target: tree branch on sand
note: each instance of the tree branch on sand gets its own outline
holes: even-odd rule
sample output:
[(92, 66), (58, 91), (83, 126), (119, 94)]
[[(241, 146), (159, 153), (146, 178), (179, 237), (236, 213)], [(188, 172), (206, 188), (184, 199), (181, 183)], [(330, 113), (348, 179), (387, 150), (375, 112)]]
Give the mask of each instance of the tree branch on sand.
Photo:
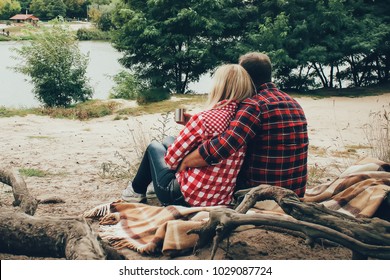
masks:
[(123, 257), (97, 236), (93, 231), (88, 223), (82, 217), (55, 218), (51, 217), (34, 217), (39, 201), (30, 195), (25, 182), (17, 171), (8, 171), (0, 169), (0, 182), (11, 186), (13, 190), (14, 200), (13, 206), (19, 206), (19, 208), (10, 210), (0, 206), (0, 247), (4, 253), (21, 254), (33, 256), (65, 258), (74, 260), (97, 259), (122, 259)]
[[(326, 208), (319, 204), (301, 202), (299, 198), (290, 190), (268, 185), (259, 185), (261, 186), (244, 191), (239, 194), (244, 197), (241, 203), (234, 209), (220, 209), (212, 211), (209, 219), (202, 228), (189, 231), (189, 234), (199, 234), (199, 239), (195, 250), (208, 244), (209, 240), (213, 239), (213, 245), (211, 255), (212, 260), (220, 242), (231, 235), (234, 230), (240, 226), (247, 225), (277, 227), (303, 233), (307, 238), (307, 243), (313, 246), (315, 239), (325, 239), (339, 244), (352, 250), (354, 259), (366, 259), (370, 257), (382, 259), (390, 259), (390, 223), (384, 220), (377, 218), (371, 218), (359, 219)], [(270, 199), (275, 201), (283, 210), (288, 215), (268, 214), (260, 213), (244, 214), (257, 203), (257, 201)]]

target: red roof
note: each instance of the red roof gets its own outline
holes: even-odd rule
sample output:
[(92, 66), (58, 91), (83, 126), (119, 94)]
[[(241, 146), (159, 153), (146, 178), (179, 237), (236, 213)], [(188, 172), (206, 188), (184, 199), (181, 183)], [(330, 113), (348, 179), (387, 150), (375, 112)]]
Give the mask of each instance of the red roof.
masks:
[(31, 14), (18, 14), (10, 18), (12, 20), (30, 20), (28, 19), (34, 20), (38, 20), (40, 19)]

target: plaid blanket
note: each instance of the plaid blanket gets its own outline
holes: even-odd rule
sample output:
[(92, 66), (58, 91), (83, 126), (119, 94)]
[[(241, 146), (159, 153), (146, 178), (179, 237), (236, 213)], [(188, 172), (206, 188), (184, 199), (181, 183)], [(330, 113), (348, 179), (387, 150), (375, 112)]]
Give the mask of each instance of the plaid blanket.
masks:
[[(209, 211), (217, 207), (191, 207), (173, 206), (161, 207), (135, 203), (125, 203), (120, 201), (98, 206), (83, 215), (88, 218), (96, 218), (100, 220), (99, 234), (101, 238), (107, 240), (116, 250), (131, 249), (143, 254), (161, 253), (169, 255), (179, 252), (184, 252), (192, 249), (198, 239), (197, 235), (187, 235), (188, 230), (201, 227), (203, 222), (207, 220)], [(318, 202), (333, 210), (339, 211), (355, 217), (373, 217), (377, 210), (390, 191), (390, 164), (370, 158), (365, 158), (346, 170), (333, 182), (308, 189), (305, 196), (302, 200), (306, 202)], [(281, 209), (274, 201), (261, 201), (256, 204), (255, 208), (248, 211), (261, 211), (281, 213)]]
[(198, 238), (195, 234), (187, 236), (187, 232), (191, 229), (201, 227), (204, 221), (208, 219), (208, 214), (211, 209), (215, 209), (218, 207), (194, 207), (172, 206), (162, 207), (136, 203), (129, 203), (118, 201), (113, 203), (101, 205), (85, 213), (83, 217), (90, 218), (100, 218), (100, 225), (99, 236), (103, 239), (107, 240), (115, 249), (119, 250), (128, 248), (136, 251), (142, 254), (150, 254), (162, 251), (165, 255), (170, 255), (182, 251), (192, 250)]
[(366, 158), (353, 165), (346, 169), (336, 180), (329, 184), (324, 184), (307, 190), (303, 202), (317, 202), (330, 209), (337, 211), (356, 217), (370, 217), (374, 216), (377, 210), (390, 191), (390, 164), (371, 158)]

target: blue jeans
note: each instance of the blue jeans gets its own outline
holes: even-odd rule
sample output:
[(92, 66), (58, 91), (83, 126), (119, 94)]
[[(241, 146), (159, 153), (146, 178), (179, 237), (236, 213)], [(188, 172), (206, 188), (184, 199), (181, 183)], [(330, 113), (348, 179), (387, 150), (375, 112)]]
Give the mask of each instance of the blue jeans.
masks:
[(148, 146), (143, 156), (141, 163), (135, 176), (132, 182), (132, 184), (134, 191), (141, 194), (145, 194), (148, 186), (152, 182), (153, 182), (155, 193), (162, 205), (181, 205), (188, 206), (184, 199), (180, 190), (180, 186), (175, 175), (176, 171), (169, 169), (165, 162), (164, 157), (169, 146), (174, 141), (174, 137), (168, 137), (161, 143), (154, 141)]

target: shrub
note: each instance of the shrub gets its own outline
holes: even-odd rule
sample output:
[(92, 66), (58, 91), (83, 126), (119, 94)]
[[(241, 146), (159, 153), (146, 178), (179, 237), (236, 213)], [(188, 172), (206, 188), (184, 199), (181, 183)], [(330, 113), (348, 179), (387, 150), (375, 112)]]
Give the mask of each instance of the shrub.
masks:
[(78, 28), (76, 35), (78, 40), (85, 40), (83, 41), (90, 40), (110, 40), (110, 36), (109, 32), (105, 32), (101, 30), (95, 28), (91, 29), (84, 28), (80, 28), (79, 30)]
[(161, 101), (169, 99), (170, 95), (169, 91), (167, 89), (161, 88), (151, 88), (147, 89), (141, 90), (137, 98), (137, 103), (140, 104), (147, 104), (149, 103)]
[(19, 49), (14, 49), (19, 56), (21, 63), (13, 69), (31, 77), (31, 81), (34, 86), (34, 93), (37, 99), (45, 105), (49, 107), (67, 107), (74, 103), (81, 101), (85, 101), (91, 97), (93, 92), (86, 77), (86, 72), (88, 61), (88, 56), (83, 55), (80, 51), (74, 34), (64, 25), (56, 23), (51, 27), (47, 28), (43, 28), (42, 32), (32, 34), (33, 40), (28, 44), (24, 45)]
[(116, 84), (112, 89), (109, 96), (111, 98), (120, 98), (130, 100), (135, 100), (141, 90), (141, 84), (135, 75), (133, 75), (125, 70), (121, 70), (117, 75), (113, 76), (113, 79)]

